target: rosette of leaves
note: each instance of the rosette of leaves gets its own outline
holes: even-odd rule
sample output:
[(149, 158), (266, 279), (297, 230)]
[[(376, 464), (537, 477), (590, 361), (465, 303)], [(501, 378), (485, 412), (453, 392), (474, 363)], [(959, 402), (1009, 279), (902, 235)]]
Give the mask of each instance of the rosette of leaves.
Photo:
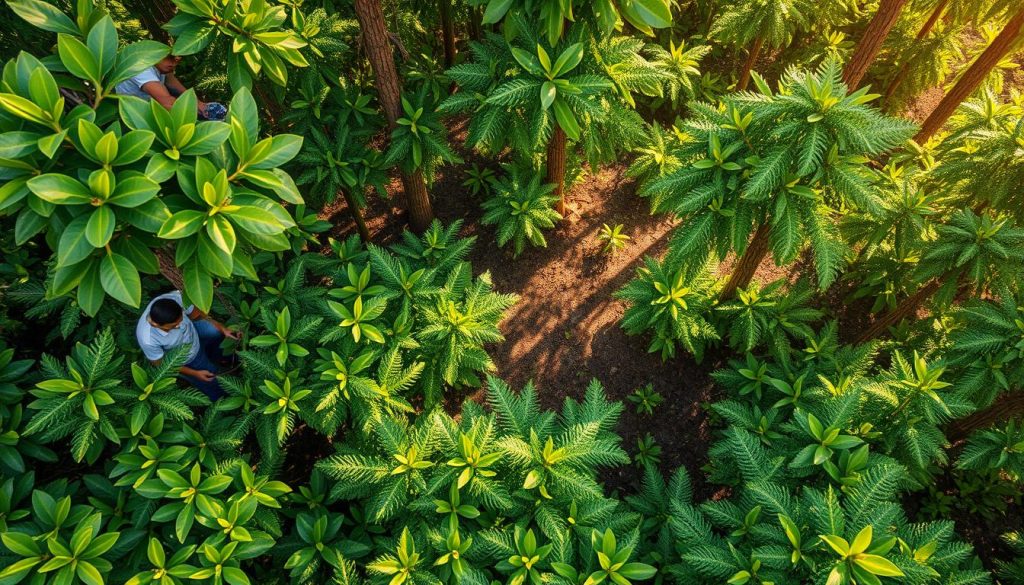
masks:
[(540, 247), (546, 247), (543, 230), (553, 228), (563, 217), (554, 209), (559, 199), (553, 193), (555, 185), (548, 183), (543, 183), (541, 174), (528, 167), (508, 165), (504, 165), (506, 175), (494, 181), (493, 185), (494, 191), (481, 205), (484, 211), (481, 221), (484, 225), (496, 225), (496, 239), (499, 247), (503, 247), (511, 241), (513, 245), (513, 258), (522, 253), (526, 243)]
[(116, 346), (108, 328), (90, 345), (76, 344), (64, 364), (47, 354), (41, 361), (44, 379), (31, 392), (36, 398), (29, 406), (32, 416), (25, 428), (25, 435), (37, 435), (40, 441), (50, 442), (71, 436), (72, 456), (77, 461), (96, 461), (107, 442), (119, 444), (121, 439), (117, 431), (128, 399), (135, 396), (124, 388), (119, 371), (124, 356), (116, 356)]
[(339, 123), (331, 134), (314, 125), (310, 128), (305, 146), (293, 162), (299, 169), (295, 176), (296, 184), (305, 188), (306, 197), (311, 203), (320, 205), (333, 202), (341, 191), (347, 194), (360, 209), (366, 206), (365, 192), (370, 186), (382, 197), (386, 196), (384, 185), (387, 178), (386, 169), (381, 153), (370, 146), (369, 140), (375, 131), (373, 127), (354, 127)]
[[(283, 251), (291, 247), (286, 231), (297, 224), (277, 199), (296, 204), (303, 202), (290, 176), (278, 167), (292, 159), (301, 148), (301, 138), (293, 135), (281, 135), (259, 139), (258, 117), (255, 102), (247, 89), (241, 89), (233, 99), (228, 124), (218, 124), (219, 140), (211, 144), (211, 150), (227, 140), (230, 147), (187, 162), (175, 161), (177, 144), (165, 143), (166, 151), (153, 155), (147, 169), (150, 175), (169, 181), (173, 177), (177, 193), (164, 196), (169, 216), (163, 218), (156, 235), (162, 239), (175, 240), (175, 262), (183, 271), (186, 297), (203, 310), (208, 310), (212, 301), (214, 276), (226, 278), (236, 275), (257, 279), (251, 258), (251, 250)], [(135, 128), (166, 127), (177, 136), (188, 133), (190, 125), (195, 125), (196, 109), (183, 109), (176, 119), (157, 106), (129, 98), (122, 100), (122, 114), (129, 126)], [(195, 100), (188, 92), (176, 104)], [(273, 192), (274, 198), (263, 192)]]
[(662, 83), (664, 90), (664, 96), (674, 109), (678, 109), (687, 101), (696, 99), (698, 95), (701, 72), (698, 67), (699, 63), (711, 50), (711, 45), (701, 44), (688, 47), (684, 38), (677, 44), (671, 38), (667, 49), (658, 44), (649, 44), (644, 47), (643, 51), (652, 61), (658, 67), (667, 74)]
[(949, 124), (950, 132), (936, 148), (935, 155), (941, 163), (929, 177), (945, 190), (950, 190), (961, 206), (972, 207), (979, 204), (988, 205), (1021, 219), (1021, 209), (1024, 204), (1016, 187), (1024, 180), (1024, 166), (1018, 155), (1024, 130), (1024, 107), (1020, 103), (1006, 102), (987, 90), (980, 98), (966, 102), (960, 106)]
[(653, 338), (649, 346), (648, 352), (660, 352), (663, 360), (674, 356), (679, 344), (699, 361), (702, 357), (706, 343), (718, 339), (718, 333), (707, 317), (714, 302), (712, 295), (714, 282), (705, 265), (675, 267), (645, 256), (643, 266), (637, 269), (636, 277), (615, 293), (615, 297), (628, 303), (621, 324), (629, 335), (652, 334)]
[(307, 42), (300, 33), (285, 26), (288, 15), (285, 7), (267, 0), (249, 1), (224, 4), (209, 0), (174, 0), (179, 13), (166, 24), (167, 31), (175, 38), (173, 50), (175, 55), (184, 56), (198, 53), (219, 37), (226, 37), (224, 45), (230, 44), (230, 51), (227, 55), (227, 77), (233, 91), (251, 87), (254, 78), (262, 73), (275, 84), (286, 87), (288, 79), (287, 66), (306, 67), (309, 63), (299, 50), (307, 46)]
[(384, 164), (388, 166), (397, 164), (406, 172), (422, 171), (427, 181), (432, 181), (437, 168), (443, 164), (459, 163), (463, 160), (447, 145), (447, 129), (441, 122), (431, 98), (421, 89), (417, 94), (402, 96), (402, 116), (396, 120), (396, 126), (391, 134), (391, 142), (384, 158)]
[(762, 344), (770, 344), (775, 355), (785, 355), (789, 353), (793, 341), (800, 341), (814, 334), (810, 324), (824, 316), (820, 310), (808, 306), (814, 295), (814, 290), (808, 281), (802, 280), (787, 289), (785, 279), (780, 279), (762, 287), (756, 282), (748, 288), (739, 290), (736, 299), (719, 305), (716, 309), (724, 318), (730, 345), (741, 352), (749, 352)]

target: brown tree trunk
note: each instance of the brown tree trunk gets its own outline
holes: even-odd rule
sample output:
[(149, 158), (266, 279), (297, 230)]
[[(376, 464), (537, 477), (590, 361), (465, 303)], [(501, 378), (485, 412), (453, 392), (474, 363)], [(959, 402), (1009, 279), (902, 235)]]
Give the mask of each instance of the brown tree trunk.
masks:
[(564, 195), (564, 178), (566, 169), (567, 153), (567, 135), (555, 121), (553, 133), (547, 148), (547, 171), (546, 182), (556, 185), (553, 194), (559, 198), (555, 209), (566, 219), (567, 212)]
[(946, 437), (951, 442), (962, 440), (975, 431), (985, 429), (1013, 418), (1024, 415), (1024, 391), (1017, 390), (998, 396), (993, 404), (966, 417), (951, 422), (946, 429)]
[(720, 293), (719, 300), (724, 302), (732, 299), (739, 288), (746, 288), (751, 282), (756, 271), (769, 251), (770, 241), (770, 226), (766, 221), (758, 227), (744, 252), (737, 262), (728, 281)]
[(480, 41), (483, 37), (482, 15), (480, 7), (468, 6), (468, 30), (470, 38), (475, 41)]
[(871, 327), (857, 338), (856, 343), (864, 343), (883, 336), (887, 334), (889, 327), (896, 325), (903, 319), (914, 316), (921, 305), (941, 287), (941, 280), (935, 279), (920, 288), (912, 295), (903, 300), (897, 307), (877, 320)]
[(176, 7), (171, 0), (125, 0), (123, 3), (129, 14), (138, 18), (140, 23), (149, 33), (153, 40), (166, 43), (170, 43), (170, 35), (162, 27), (176, 14)]
[[(944, 12), (950, 0), (940, 0), (916, 36), (916, 41), (921, 41), (929, 34)], [(886, 89), (884, 97), (887, 101), (892, 96), (905, 79), (909, 72), (909, 63), (904, 61), (901, 65), (897, 73)]]
[(743, 65), (736, 87), (736, 91), (745, 91), (748, 85), (751, 77), (751, 72), (761, 52), (763, 45), (763, 37), (757, 37), (754, 41), (747, 58)]
[[(378, 97), (390, 129), (394, 129), (396, 122), (401, 116), (401, 91), (388, 34), (379, 0), (355, 0), (354, 5), (357, 18), (360, 24), (365, 52), (373, 70)], [(424, 179), (421, 170), (410, 173), (401, 173), (410, 223), (414, 231), (423, 232), (434, 218)]]
[(851, 91), (858, 86), (878, 53), (907, 0), (881, 0), (878, 9), (857, 45), (843, 72), (843, 81)]
[(440, 13), (441, 27), (444, 55), (445, 69), (450, 68), (454, 65), (456, 56), (456, 44), (454, 32), (454, 26), (451, 11), (451, 0), (438, 0), (438, 8)]
[(921, 129), (914, 139), (920, 144), (926, 141), (938, 131), (952, 115), (959, 105), (977, 89), (988, 74), (1008, 52), (1019, 37), (1024, 26), (1024, 3), (1018, 10), (995, 39), (970, 66), (964, 74), (923, 123)]
[(357, 228), (359, 234), (364, 244), (370, 242), (371, 238), (363, 216), (362, 211), (355, 199), (348, 190), (342, 189), (341, 192), (346, 202), (350, 214)]

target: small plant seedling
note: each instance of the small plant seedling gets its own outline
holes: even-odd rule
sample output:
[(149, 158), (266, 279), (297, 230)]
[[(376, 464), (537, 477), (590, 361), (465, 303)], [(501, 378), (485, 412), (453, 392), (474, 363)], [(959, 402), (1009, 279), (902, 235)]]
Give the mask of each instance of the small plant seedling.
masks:
[(645, 436), (637, 440), (638, 449), (633, 462), (639, 467), (645, 467), (649, 465), (658, 465), (660, 461), (661, 448), (649, 432)]
[(652, 415), (656, 407), (660, 405), (663, 401), (662, 395), (654, 390), (652, 384), (648, 384), (636, 389), (633, 393), (628, 396), (628, 400), (636, 405), (637, 414), (643, 414)]
[(465, 171), (466, 179), (462, 182), (462, 186), (469, 188), (471, 195), (476, 196), (482, 193), (485, 195), (490, 195), (493, 184), (496, 179), (496, 174), (492, 169), (486, 168), (473, 163), (471, 167)]
[(631, 237), (621, 232), (624, 228), (623, 224), (616, 224), (613, 228), (607, 224), (603, 224), (597, 237), (600, 242), (603, 242), (602, 253), (613, 255), (619, 251), (623, 250)]

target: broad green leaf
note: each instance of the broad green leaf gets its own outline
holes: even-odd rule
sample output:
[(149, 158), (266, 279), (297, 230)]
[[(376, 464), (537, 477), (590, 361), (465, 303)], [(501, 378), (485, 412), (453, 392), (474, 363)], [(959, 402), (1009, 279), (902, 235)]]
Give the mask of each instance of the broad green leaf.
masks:
[(231, 221), (246, 231), (262, 234), (269, 235), (283, 232), (285, 228), (274, 215), (269, 212), (254, 206), (239, 206), (236, 210), (224, 213), (231, 219)]
[(62, 62), (69, 72), (79, 78), (89, 80), (99, 87), (101, 77), (99, 69), (99, 65), (88, 47), (76, 38), (65, 34), (59, 34), (58, 39), (58, 53)]
[(109, 295), (118, 300), (137, 308), (141, 300), (141, 284), (138, 272), (134, 265), (125, 257), (115, 253), (105, 255), (100, 264), (100, 280), (103, 288)]
[(28, 186), (31, 191), (43, 200), (60, 205), (82, 204), (89, 203), (91, 199), (91, 193), (86, 186), (70, 177), (65, 175), (50, 173), (35, 177), (28, 181)]
[[(130, 45), (118, 51), (115, 64), (108, 76), (108, 85), (112, 86), (133, 76), (154, 65), (164, 58), (171, 49), (165, 44), (149, 40), (144, 40)], [(119, 99), (123, 101), (124, 97)]]
[(198, 232), (206, 221), (207, 215), (201, 212), (194, 210), (183, 210), (175, 213), (164, 221), (157, 234), (159, 238), (168, 239), (178, 239), (190, 236)]
[(185, 288), (185, 293), (189, 301), (196, 305), (202, 311), (209, 311), (212, 304), (213, 290), (213, 281), (211, 275), (194, 261), (187, 264), (183, 271), (183, 277)]
[(566, 103), (561, 99), (556, 99), (553, 103), (553, 108), (556, 120), (558, 124), (570, 139), (579, 140), (580, 136), (580, 127), (573, 113)]
[(78, 263), (88, 257), (95, 249), (86, 236), (86, 226), (91, 216), (82, 214), (65, 227), (59, 240), (57, 258), (57, 266), (62, 267)]
[(133, 130), (121, 136), (118, 143), (118, 153), (116, 158), (113, 162), (114, 165), (126, 165), (136, 162), (145, 156), (152, 144), (156, 135), (149, 131), (141, 130)]
[(88, 270), (82, 278), (78, 286), (77, 298), (79, 305), (86, 314), (90, 316), (95, 316), (104, 301), (105, 295), (101, 281), (99, 263), (90, 263)]
[(540, 102), (543, 110), (547, 110), (555, 100), (557, 95), (557, 89), (554, 83), (550, 81), (545, 81), (542, 85), (540, 91)]
[(145, 176), (135, 176), (117, 180), (117, 185), (112, 194), (108, 199), (108, 203), (122, 207), (129, 208), (137, 207), (150, 200), (159, 192), (160, 187), (157, 183)]
[(87, 37), (87, 46), (97, 63), (100, 79), (114, 67), (117, 55), (118, 43), (118, 35), (112, 19), (109, 15), (104, 17), (94, 24)]
[(116, 222), (116, 215), (110, 207), (103, 205), (95, 209), (90, 216), (85, 229), (85, 234), (88, 241), (96, 248), (100, 248), (106, 246), (109, 242), (113, 234)]
[(206, 225), (206, 232), (213, 243), (226, 252), (230, 254), (234, 251), (236, 244), (236, 235), (233, 227), (230, 222), (219, 214), (210, 217)]
[(33, 26), (50, 32), (76, 35), (80, 32), (71, 19), (53, 5), (39, 0), (9, 0), (7, 4), (16, 14)]
[(508, 11), (514, 0), (489, 0), (487, 4), (481, 20), (482, 24), (494, 24), (500, 21)]

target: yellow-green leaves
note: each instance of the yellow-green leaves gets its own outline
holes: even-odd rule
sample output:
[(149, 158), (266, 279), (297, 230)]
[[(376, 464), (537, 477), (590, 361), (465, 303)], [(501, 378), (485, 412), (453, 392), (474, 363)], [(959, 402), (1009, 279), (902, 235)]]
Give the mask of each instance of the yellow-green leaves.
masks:
[(868, 524), (856, 535), (852, 543), (837, 535), (819, 535), (820, 539), (839, 555), (840, 559), (830, 573), (827, 581), (828, 585), (845, 585), (849, 583), (880, 583), (879, 577), (901, 577), (905, 574), (893, 563), (883, 556), (896, 544), (896, 538), (892, 537), (873, 543), (872, 525)]

